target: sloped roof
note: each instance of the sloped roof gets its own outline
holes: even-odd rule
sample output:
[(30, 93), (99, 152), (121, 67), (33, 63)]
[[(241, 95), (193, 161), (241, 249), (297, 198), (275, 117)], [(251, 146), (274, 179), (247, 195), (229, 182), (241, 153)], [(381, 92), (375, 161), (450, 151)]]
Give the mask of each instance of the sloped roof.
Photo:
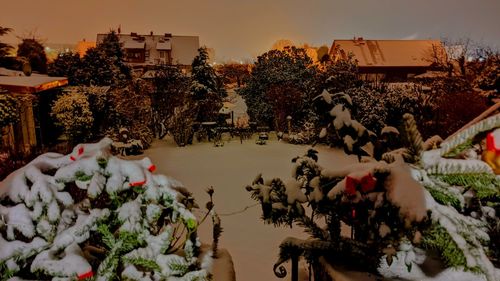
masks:
[(54, 88), (67, 85), (69, 80), (65, 77), (34, 76), (0, 76), (0, 88), (8, 90), (15, 93), (35, 93)]
[(430, 66), (436, 53), (440, 56), (444, 53), (444, 48), (439, 40), (372, 40), (355, 39), (351, 40), (334, 40), (330, 53), (333, 57), (338, 56), (345, 58), (350, 52), (358, 62), (358, 66), (363, 67), (423, 67)]

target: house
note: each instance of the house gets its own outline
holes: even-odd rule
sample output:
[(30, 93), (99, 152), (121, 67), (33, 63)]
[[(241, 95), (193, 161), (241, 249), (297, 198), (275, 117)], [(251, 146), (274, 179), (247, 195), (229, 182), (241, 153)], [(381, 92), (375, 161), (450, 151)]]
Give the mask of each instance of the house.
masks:
[(86, 41), (86, 39), (81, 40), (83, 41), (78, 41), (77, 45), (76, 46), (76, 53), (78, 53), (81, 59), (85, 54), (86, 54), (88, 49), (95, 48), (96, 46), (96, 42), (94, 41)]
[(351, 53), (356, 61), (357, 60), (360, 75), (362, 80), (394, 82), (405, 81), (409, 78), (433, 69), (441, 63), (446, 57), (446, 52), (442, 44), (439, 40), (366, 40), (362, 38), (356, 38), (349, 40), (334, 40), (328, 55), (335, 61), (344, 59), (347, 59)]
[[(199, 43), (199, 36), (181, 36), (168, 33), (161, 35), (156, 35), (152, 32), (148, 35), (142, 35), (135, 33), (125, 34), (119, 33), (118, 36), (125, 52), (125, 60), (132, 66), (143, 66), (161, 64), (165, 64), (182, 65), (186, 66), (191, 65), (194, 58), (198, 53)], [(107, 34), (97, 34), (97, 44), (102, 43)]]
[(0, 88), (4, 94), (10, 94), (17, 98), (19, 102), (19, 121), (4, 128), (0, 128), (2, 131), (1, 137), (2, 147), (7, 147), (15, 151), (20, 152), (29, 153), (35, 148), (42, 148), (55, 140), (57, 131), (54, 124), (50, 120), (50, 111), (51, 105), (62, 86), (68, 85), (68, 80), (64, 77), (51, 77), (44, 75), (22, 76), (20, 73), (12, 76), (0, 76)]

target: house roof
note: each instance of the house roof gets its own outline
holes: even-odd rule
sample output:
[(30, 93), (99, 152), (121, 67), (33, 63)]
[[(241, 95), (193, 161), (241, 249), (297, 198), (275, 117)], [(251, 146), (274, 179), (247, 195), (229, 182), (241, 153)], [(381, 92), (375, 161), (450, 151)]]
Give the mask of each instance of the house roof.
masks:
[(29, 93), (34, 94), (46, 90), (58, 87), (67, 85), (69, 80), (65, 77), (34, 76), (0, 76), (0, 87), (11, 92), (16, 93), (23, 93), (21, 94)]
[(339, 56), (346, 58), (350, 52), (358, 62), (358, 66), (363, 67), (426, 67), (431, 65), (436, 54), (440, 56), (444, 53), (444, 48), (439, 40), (365, 40), (360, 38), (349, 40), (334, 40), (330, 53), (333, 57)]

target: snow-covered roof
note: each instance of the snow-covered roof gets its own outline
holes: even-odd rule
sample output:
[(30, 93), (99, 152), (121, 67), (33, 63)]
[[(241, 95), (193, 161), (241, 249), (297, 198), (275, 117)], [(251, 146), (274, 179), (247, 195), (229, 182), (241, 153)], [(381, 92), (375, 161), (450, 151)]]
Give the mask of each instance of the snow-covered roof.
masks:
[(0, 76), (0, 88), (8, 90), (15, 93), (35, 93), (54, 88), (67, 85), (69, 80), (65, 77), (55, 77), (45, 76), (39, 75), (41, 76)]
[(425, 67), (430, 66), (433, 61), (433, 55), (445, 55), (445, 51), (443, 46), (439, 40), (364, 40), (362, 38), (351, 40), (334, 40), (330, 53), (333, 55), (339, 55), (345, 58), (350, 52), (358, 62), (358, 66), (363, 67)]
[(159, 50), (171, 50), (172, 48), (170, 40), (165, 41), (167, 42), (160, 42), (156, 43), (156, 49)]
[(127, 41), (125, 41), (123, 47), (125, 49), (144, 49), (145, 47), (145, 42)]
[[(0, 68), (0, 76), (26, 76), (23, 71), (9, 69), (1, 67)], [(36, 73), (31, 73), (30, 77), (31, 76), (47, 76), (47, 75)]]
[(24, 76), (24, 73), (21, 71), (13, 70), (1, 67), (0, 68), (0, 76)]

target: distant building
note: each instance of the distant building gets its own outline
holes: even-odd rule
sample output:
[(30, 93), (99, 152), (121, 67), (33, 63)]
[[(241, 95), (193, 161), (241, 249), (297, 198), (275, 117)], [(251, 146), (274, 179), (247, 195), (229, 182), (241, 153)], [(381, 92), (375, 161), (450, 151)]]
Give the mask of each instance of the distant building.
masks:
[[(149, 35), (141, 35), (136, 33), (124, 34), (117, 34), (125, 52), (125, 61), (134, 66), (141, 66), (161, 64), (186, 65), (191, 65), (194, 58), (198, 53), (199, 43), (199, 36), (180, 36), (167, 33), (163, 35), (154, 35), (152, 31)], [(103, 41), (107, 34), (97, 34), (97, 45)]]
[(83, 40), (78, 42), (76, 46), (76, 51), (79, 55), (81, 59), (86, 53), (88, 49), (97, 47), (96, 46), (96, 42), (94, 41), (86, 41), (84, 38)]
[(51, 77), (44, 75), (39, 75), (25, 76), (21, 73), (12, 73), (8, 76), (0, 76), (0, 92), (14, 96), (18, 99), (20, 107), (19, 114), (19, 121), (11, 125), (4, 128), (0, 128), (2, 131), (0, 141), (3, 147), (9, 147), (14, 150), (20, 152), (30, 152), (35, 147), (41, 148), (55, 141), (57, 137), (56, 134), (58, 130), (51, 120), (50, 113), (51, 105), (62, 86), (68, 85), (68, 80), (64, 77)]
[(364, 40), (362, 37), (349, 40), (334, 40), (329, 53), (330, 57), (335, 61), (348, 58), (351, 53), (357, 61), (361, 78), (365, 80), (376, 81), (406, 81), (407, 79), (432, 69), (439, 64), (446, 55), (445, 49), (439, 40)]

